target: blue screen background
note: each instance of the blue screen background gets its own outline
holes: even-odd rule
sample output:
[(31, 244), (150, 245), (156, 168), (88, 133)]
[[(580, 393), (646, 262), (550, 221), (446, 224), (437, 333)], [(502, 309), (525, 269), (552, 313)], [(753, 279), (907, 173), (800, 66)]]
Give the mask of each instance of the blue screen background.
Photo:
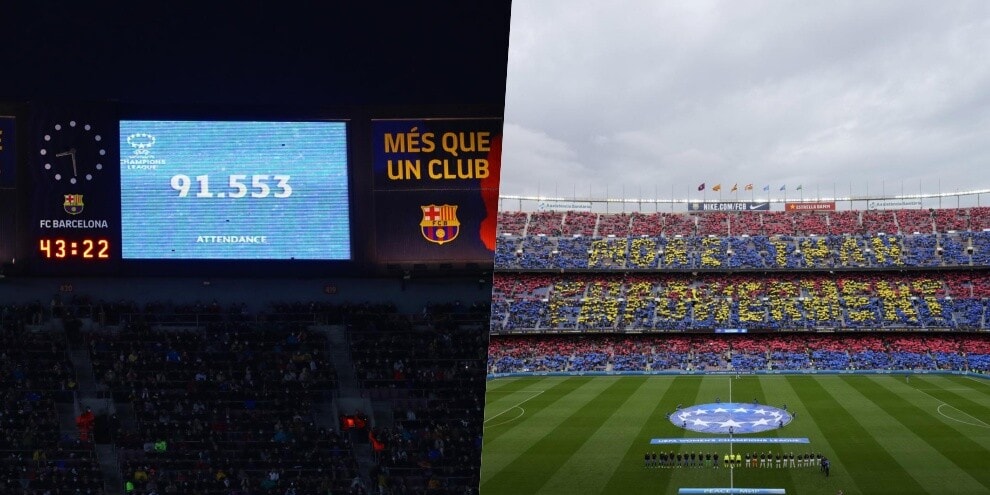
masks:
[[(346, 124), (342, 122), (129, 121), (120, 122), (122, 253), (123, 259), (200, 259), (347, 260), (351, 257), (350, 240)], [(266, 236), (267, 243), (228, 243), (204, 242), (205, 236)], [(268, 175), (269, 195), (261, 198), (251, 198), (253, 175)], [(229, 176), (245, 175), (248, 194), (241, 198), (228, 197), (237, 189), (230, 187)], [(292, 195), (277, 199), (273, 194), (280, 191), (272, 175), (289, 175)], [(190, 178), (189, 194), (183, 198), (171, 185), (172, 176), (183, 174)], [(208, 174), (210, 198), (197, 197), (201, 185), (195, 177)], [(226, 197), (215, 197), (221, 191)]]

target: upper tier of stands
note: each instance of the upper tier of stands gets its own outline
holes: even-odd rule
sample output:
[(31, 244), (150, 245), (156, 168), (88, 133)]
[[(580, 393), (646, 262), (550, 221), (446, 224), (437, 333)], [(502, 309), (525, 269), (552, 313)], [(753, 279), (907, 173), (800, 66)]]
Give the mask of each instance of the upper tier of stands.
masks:
[(681, 213), (653, 212), (609, 213), (541, 211), (532, 213), (500, 211), (498, 215), (498, 234), (524, 235), (567, 236), (579, 235), (591, 237), (657, 235), (670, 236), (737, 236), (741, 235), (790, 236), (862, 234), (926, 234), (971, 231), (981, 231), (990, 227), (990, 206), (952, 209), (805, 211), (788, 212), (778, 211)]
[(930, 210), (796, 212), (745, 212), (600, 214), (585, 212), (500, 212), (495, 267), (504, 270), (632, 270), (839, 269), (967, 267), (990, 267), (990, 206), (964, 209)]

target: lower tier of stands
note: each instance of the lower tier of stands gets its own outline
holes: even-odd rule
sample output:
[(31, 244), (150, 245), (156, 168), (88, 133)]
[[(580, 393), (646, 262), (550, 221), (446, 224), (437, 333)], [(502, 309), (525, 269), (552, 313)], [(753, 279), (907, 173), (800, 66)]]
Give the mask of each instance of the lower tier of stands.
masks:
[(630, 371), (742, 371), (805, 370), (942, 370), (990, 373), (990, 334), (872, 334), (778, 334), (724, 336), (694, 335), (587, 335), (493, 336), (489, 344), (488, 373), (539, 372)]

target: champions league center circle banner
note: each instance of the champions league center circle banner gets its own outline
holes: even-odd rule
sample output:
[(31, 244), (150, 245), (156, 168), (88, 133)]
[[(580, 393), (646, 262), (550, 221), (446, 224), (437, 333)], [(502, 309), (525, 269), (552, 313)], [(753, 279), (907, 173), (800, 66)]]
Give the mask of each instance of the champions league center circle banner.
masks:
[(740, 434), (759, 433), (779, 428), (788, 424), (793, 420), (793, 416), (785, 410), (771, 406), (757, 404), (733, 403), (714, 403), (691, 406), (677, 410), (669, 416), (670, 421), (676, 426), (689, 430), (703, 433), (722, 434)]

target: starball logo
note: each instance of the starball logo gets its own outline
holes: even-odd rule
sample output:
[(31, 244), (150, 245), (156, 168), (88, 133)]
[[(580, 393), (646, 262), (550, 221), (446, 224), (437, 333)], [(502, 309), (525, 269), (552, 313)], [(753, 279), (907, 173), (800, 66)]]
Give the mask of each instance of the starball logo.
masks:
[(121, 161), (122, 167), (131, 170), (156, 170), (158, 166), (165, 165), (167, 161), (155, 157), (152, 150), (158, 140), (154, 135), (147, 133), (134, 133), (127, 136), (126, 141), (133, 149), (131, 155), (127, 157), (122, 157)]

